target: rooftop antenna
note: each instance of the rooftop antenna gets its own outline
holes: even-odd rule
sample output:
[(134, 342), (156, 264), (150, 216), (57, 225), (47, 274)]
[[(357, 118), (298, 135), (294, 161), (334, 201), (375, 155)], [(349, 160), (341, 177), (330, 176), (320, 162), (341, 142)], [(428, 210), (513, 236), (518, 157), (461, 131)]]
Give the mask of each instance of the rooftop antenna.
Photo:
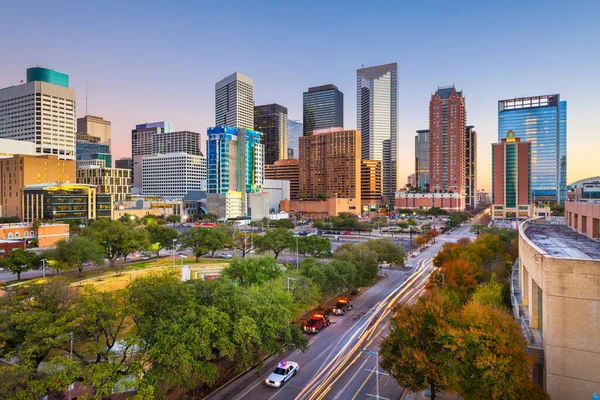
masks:
[(85, 114), (87, 117), (88, 113), (88, 82), (86, 79), (86, 109)]

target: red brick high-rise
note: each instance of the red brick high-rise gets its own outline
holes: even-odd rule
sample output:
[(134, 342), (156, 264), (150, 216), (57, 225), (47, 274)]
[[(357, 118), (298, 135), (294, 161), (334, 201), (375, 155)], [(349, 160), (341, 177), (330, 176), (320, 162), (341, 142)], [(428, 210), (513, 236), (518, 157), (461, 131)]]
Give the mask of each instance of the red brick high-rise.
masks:
[(466, 180), (466, 151), (465, 147), (466, 133), (466, 110), (465, 101), (462, 91), (456, 91), (454, 86), (439, 88), (431, 98), (430, 105), (430, 161), (430, 192), (435, 193), (451, 192), (465, 194)]

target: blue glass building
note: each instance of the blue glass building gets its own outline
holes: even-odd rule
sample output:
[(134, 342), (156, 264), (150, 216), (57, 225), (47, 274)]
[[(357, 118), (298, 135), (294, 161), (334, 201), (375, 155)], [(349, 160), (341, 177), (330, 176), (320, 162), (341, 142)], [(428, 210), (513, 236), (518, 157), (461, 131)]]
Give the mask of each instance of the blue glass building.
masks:
[(567, 101), (560, 101), (560, 94), (548, 95), (504, 100), (498, 101), (498, 141), (504, 138), (509, 130), (513, 130), (516, 136), (522, 140), (531, 142), (531, 162), (532, 198), (533, 202), (556, 202), (563, 204), (566, 199), (566, 173), (567, 169), (566, 148), (567, 122)]
[(76, 160), (103, 160), (105, 163), (105, 167), (110, 168), (112, 167), (112, 157), (110, 153), (109, 145), (84, 141), (76, 141)]
[(207, 130), (208, 137), (206, 149), (207, 167), (207, 193), (217, 193), (224, 194), (230, 191), (236, 191), (250, 193), (260, 191), (264, 180), (264, 148), (261, 142), (262, 133), (254, 130), (224, 126), (218, 126)]
[(311, 136), (314, 130), (325, 129), (335, 127), (343, 127), (344, 116), (343, 113), (343, 94), (335, 85), (330, 84), (309, 88), (308, 92), (303, 92), (303, 136)]
[(69, 86), (69, 78), (67, 74), (50, 69), (46, 68), (38, 67), (27, 68), (27, 82), (40, 81), (68, 88)]

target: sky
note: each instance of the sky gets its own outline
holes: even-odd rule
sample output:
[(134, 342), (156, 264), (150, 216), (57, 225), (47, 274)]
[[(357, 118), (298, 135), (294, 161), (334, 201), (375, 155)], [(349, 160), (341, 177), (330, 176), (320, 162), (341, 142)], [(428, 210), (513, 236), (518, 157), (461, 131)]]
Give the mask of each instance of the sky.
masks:
[(302, 94), (308, 87), (333, 83), (344, 93), (344, 128), (356, 129), (356, 69), (397, 61), (399, 68), (399, 111), (398, 126), (400, 182), (414, 171), (414, 131), (428, 128), (429, 99), (439, 86), (454, 85), (466, 95), (467, 123), (478, 131), (478, 187), (487, 191), (491, 190), (491, 143), (497, 142), (497, 100), (517, 97), (559, 93), (568, 103), (568, 182), (600, 174), (598, 119), (600, 112), (600, 28), (600, 2), (594, 1), (427, 1), (243, 1), (93, 1), (0, 1), (0, 87), (15, 85), (25, 78), (26, 68), (38, 65), (70, 74), (70, 85), (77, 93), (77, 117), (86, 115), (86, 81), (88, 90), (88, 114), (100, 116), (112, 122), (113, 159), (130, 155), (130, 134), (136, 124), (166, 120), (174, 123), (175, 129), (204, 132), (214, 124), (214, 83), (238, 70), (254, 79), (255, 105), (277, 103), (287, 107), (289, 118), (302, 120)]

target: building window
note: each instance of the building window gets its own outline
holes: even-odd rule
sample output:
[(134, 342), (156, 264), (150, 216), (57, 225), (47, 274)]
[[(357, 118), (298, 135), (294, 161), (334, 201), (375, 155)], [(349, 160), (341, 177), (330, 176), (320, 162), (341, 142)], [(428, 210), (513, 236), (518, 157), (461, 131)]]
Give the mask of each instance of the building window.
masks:
[(13, 234), (12, 233), (8, 233), (8, 239), (12, 239), (13, 238)]

